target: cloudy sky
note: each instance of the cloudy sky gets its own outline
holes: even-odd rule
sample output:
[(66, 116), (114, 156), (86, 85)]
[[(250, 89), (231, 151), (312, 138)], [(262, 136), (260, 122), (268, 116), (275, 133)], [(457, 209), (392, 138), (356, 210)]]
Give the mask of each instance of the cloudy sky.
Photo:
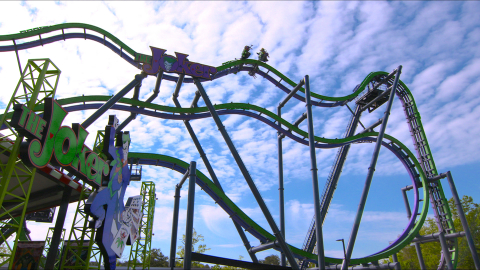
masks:
[[(402, 79), (412, 92), (416, 100), (437, 167), (440, 172), (452, 170), (460, 195), (470, 195), (478, 202), (480, 187), (478, 180), (480, 157), (480, 89), (480, 22), (478, 18), (480, 3), (476, 1), (460, 2), (371, 1), (283, 2), (217, 2), (36, 2), (2, 2), (0, 10), (0, 35), (11, 34), (31, 28), (69, 22), (88, 23), (105, 29), (139, 53), (150, 54), (149, 45), (187, 54), (190, 60), (214, 66), (239, 57), (244, 45), (253, 45), (255, 52), (264, 47), (270, 54), (269, 64), (297, 83), (306, 73), (311, 77), (311, 90), (322, 95), (341, 96), (349, 94), (371, 71), (391, 71), (399, 65), (403, 65)], [(95, 42), (77, 39), (59, 42), (19, 52), (22, 65), (29, 59), (49, 58), (62, 70), (56, 98), (84, 95), (112, 95), (124, 87), (139, 71), (105, 47)], [(400, 188), (411, 184), (406, 171), (394, 155), (382, 149), (354, 251), (353, 257), (363, 256), (379, 251), (400, 234), (407, 223), (407, 219)], [(278, 222), (278, 181), (276, 131), (254, 119), (232, 115), (221, 117), (227, 129), (272, 213)], [(343, 253), (339, 238), (348, 239), (373, 149), (373, 144), (352, 146), (324, 226), (325, 255), (341, 257)], [(286, 139), (284, 145), (287, 242), (298, 247), (302, 245), (313, 214), (313, 198), (308, 147)], [(191, 121), (227, 195), (244, 211), (265, 229), (269, 227), (212, 119)], [(140, 116), (125, 128), (132, 133), (131, 151), (165, 154), (190, 162), (197, 161), (199, 169), (208, 174), (182, 122)], [(205, 237), (209, 254), (232, 258), (249, 257), (228, 216), (199, 188), (196, 193), (194, 228)], [(254, 78), (242, 73), (203, 84), (213, 103), (248, 102), (273, 111), (286, 94), (261, 77)], [(144, 167), (144, 179), (156, 182), (158, 200), (156, 205), (153, 247), (160, 248), (165, 255), (169, 253), (174, 187), (181, 177), (178, 173), (155, 167)], [(342, 137), (351, 113), (343, 108), (314, 108), (315, 135), (330, 138)], [(4, 109), (18, 81), (19, 73), (14, 52), (0, 53), (0, 106)], [(397, 98), (386, 131), (414, 150), (401, 105)], [(316, 150), (321, 193), (337, 150)], [(125, 112), (110, 111), (89, 127), (88, 145), (92, 145), (97, 130), (105, 128), (108, 114), (116, 114), (121, 121), (129, 115)], [(284, 118), (293, 123), (305, 110), (305, 104), (292, 99), (283, 111)], [(164, 81), (154, 103), (172, 106), (173, 83)], [(179, 99), (183, 107), (190, 104), (196, 90), (193, 85), (183, 85)], [(43, 240), (49, 224), (29, 223), (35, 240)], [(151, 95), (156, 79), (150, 77), (144, 80), (140, 95), (142, 101)], [(93, 111), (69, 113), (66, 123), (83, 122)], [(182, 196), (179, 232), (184, 233), (187, 194), (184, 189)], [(370, 114), (365, 113), (361, 121), (366, 126), (376, 121), (384, 113), (382, 109)], [(75, 206), (71, 204), (66, 223), (69, 232)], [(135, 183), (127, 191), (128, 196), (139, 194), (139, 185)], [(270, 250), (257, 254), (261, 258), (276, 252)], [(252, 246), (260, 243), (254, 238), (249, 236)], [(448, 185), (444, 183), (446, 194), (450, 197)], [(3, 41), (0, 46), (13, 44)], [(307, 130), (304, 122), (299, 128)]]

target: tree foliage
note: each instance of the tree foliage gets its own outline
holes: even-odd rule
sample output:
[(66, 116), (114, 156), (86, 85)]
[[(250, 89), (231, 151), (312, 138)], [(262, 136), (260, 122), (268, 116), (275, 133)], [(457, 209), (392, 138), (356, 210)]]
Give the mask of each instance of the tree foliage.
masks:
[[(466, 216), (466, 218), (476, 246), (477, 252), (480, 251), (480, 204), (474, 203), (472, 198), (468, 196), (463, 196), (461, 203)], [(425, 264), (427, 269), (437, 269), (441, 255), (441, 245), (437, 242), (430, 242), (428, 243), (421, 244), (421, 249)], [(457, 269), (475, 269), (473, 261), (466, 239), (463, 237), (458, 238), (458, 248), (459, 252)], [(412, 245), (404, 248), (398, 254), (398, 259), (401, 264), (401, 269), (420, 269), (415, 247)], [(451, 198), (448, 202), (452, 215), (456, 232), (463, 231), (463, 229), (453, 198)], [(439, 231), (435, 221), (433, 218), (428, 218), (420, 231), (420, 235), (423, 235), (435, 233)]]
[[(154, 248), (151, 250), (150, 259), (150, 266), (153, 267), (168, 267), (169, 265), (168, 256), (164, 256), (162, 252), (161, 253), (161, 249)], [(125, 259), (126, 260), (118, 260), (116, 265), (119, 266), (132, 266), (134, 262), (133, 260), (129, 260)], [(141, 263), (137, 258), (137, 264), (141, 264)], [(93, 264), (90, 261), (90, 265), (96, 265), (98, 264)]]
[(154, 248), (153, 248), (151, 252), (150, 259), (150, 266), (153, 267), (168, 267), (169, 265), (169, 258), (162, 253), (160, 249)]
[[(219, 265), (217, 264), (210, 268), (213, 270), (246, 270), (248, 269), (233, 266), (229, 266)], [(244, 257), (240, 255), (238, 260), (243, 260), (244, 258)]]
[(278, 255), (273, 255), (273, 254), (268, 256), (263, 260), (259, 260), (259, 263), (265, 264), (276, 265), (280, 265), (280, 259)]
[(0, 254), (5, 254), (4, 256), (0, 256), (0, 263), (2, 263), (10, 259), (11, 258), (7, 255), (11, 254), (11, 250), (10, 249), (6, 244), (7, 243), (2, 243), (0, 246)]
[[(204, 253), (209, 250), (211, 248), (207, 248), (206, 244), (199, 244), (197, 248), (195, 247), (199, 242), (203, 242), (204, 240), (204, 236), (200, 234), (197, 234), (196, 230), (194, 229), (193, 228), (192, 241), (192, 252), (200, 253)], [(177, 251), (178, 250), (176, 254), (181, 258), (184, 258), (185, 252), (184, 248), (186, 240), (186, 236), (185, 233), (182, 237), (181, 241), (183, 245), (178, 247)], [(209, 266), (193, 261), (192, 262), (192, 267), (201, 268), (209, 268)], [(178, 260), (180, 261), (176, 261), (176, 266), (179, 267), (183, 267), (183, 260)]]
[[(474, 203), (472, 197), (467, 196), (463, 196), (461, 201), (466, 217), (469, 227), (477, 252), (478, 254), (480, 251), (480, 204)], [(459, 269), (475, 269), (474, 263), (465, 237), (461, 237), (458, 242), (459, 252), (458, 262), (457, 267)], [(454, 220), (455, 229), (458, 233), (458, 231), (463, 231), (463, 228), (455, 205), (453, 199), (449, 199), (449, 205), (452, 211), (452, 215)]]

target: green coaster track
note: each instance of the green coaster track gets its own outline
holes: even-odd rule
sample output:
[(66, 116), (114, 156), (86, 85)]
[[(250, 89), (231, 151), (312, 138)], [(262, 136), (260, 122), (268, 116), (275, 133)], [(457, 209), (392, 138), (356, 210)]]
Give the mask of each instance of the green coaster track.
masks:
[[(434, 210), (437, 223), (444, 231), (454, 232), (452, 217), (440, 181), (433, 185), (427, 181), (438, 174), (413, 96), (405, 84), (401, 81), (396, 93), (402, 103), (416, 148), (417, 157), (400, 141), (389, 135), (385, 135), (383, 145), (396, 154), (406, 164), (410, 164), (412, 178), (418, 189), (422, 188), (423, 203), (417, 213), (412, 215), (411, 225), (402, 237), (397, 240), (395, 244), (379, 252), (363, 258), (350, 259), (352, 264), (374, 262), (392, 255), (410, 243), (418, 234), (427, 216), (429, 199)], [(80, 23), (66, 23), (27, 30), (20, 33), (0, 36), (0, 45), (7, 41), (12, 41), (13, 45), (0, 46), (1, 52), (22, 50), (58, 41), (74, 38), (81, 38), (96, 41), (108, 47), (129, 63), (140, 69), (142, 65), (134, 60), (138, 53), (110, 33), (96, 26)], [(255, 105), (242, 103), (215, 104), (215, 108), (219, 114), (243, 114), (257, 119), (275, 128), (287, 136), (299, 142), (308, 137), (308, 133), (270, 111)], [(207, 107), (185, 108), (178, 108), (143, 102), (138, 100), (123, 98), (112, 109), (123, 110), (166, 119), (184, 120), (208, 117), (209, 113)], [(222, 203), (224, 209), (239, 220), (244, 228), (262, 241), (268, 240), (274, 241), (275, 237), (252, 220), (237, 206), (207, 177), (197, 170), (197, 182), (215, 200)], [(296, 83), (266, 63), (250, 59), (229, 61), (216, 68), (218, 72), (214, 79), (239, 71), (252, 70), (247, 65), (261, 67), (268, 72), (259, 69), (258, 73), (287, 93), (291, 90), (287, 87), (295, 87)], [(331, 97), (312, 92), (312, 96), (319, 101), (312, 101), (313, 105), (326, 107), (341, 106), (358, 97), (375, 78), (388, 76), (387, 72), (371, 72), (357, 87), (354, 93), (341, 97)], [(57, 100), (68, 111), (72, 111), (98, 108), (111, 97), (108, 96), (83, 96)], [(323, 148), (339, 147), (346, 144), (368, 142), (374, 140), (378, 133), (368, 132), (349, 137), (337, 139), (315, 137), (316, 147)], [(178, 166), (177, 171), (184, 173), (190, 164), (175, 158), (162, 155), (145, 153), (130, 153), (129, 159), (140, 160), (154, 160)], [(316, 255), (290, 245), (293, 253), (299, 258), (306, 258), (316, 261)], [(456, 240), (452, 247), (452, 262), (456, 265), (458, 256)], [(342, 263), (340, 258), (325, 258), (328, 263)], [(177, 77), (164, 74), (164, 79), (178, 81)], [(24, 38), (38, 37), (37, 40), (22, 42)], [(42, 111), (44, 105), (39, 105), (33, 110)], [(295, 95), (298, 100), (305, 100), (301, 95)], [(191, 83), (193, 79), (185, 79), (184, 83)], [(289, 130), (281, 128), (277, 123), (286, 126)], [(277, 76), (280, 80), (274, 79), (269, 73)], [(73, 28), (81, 31), (72, 32)], [(419, 199), (416, 195), (417, 205)], [(303, 88), (299, 91), (304, 92)]]

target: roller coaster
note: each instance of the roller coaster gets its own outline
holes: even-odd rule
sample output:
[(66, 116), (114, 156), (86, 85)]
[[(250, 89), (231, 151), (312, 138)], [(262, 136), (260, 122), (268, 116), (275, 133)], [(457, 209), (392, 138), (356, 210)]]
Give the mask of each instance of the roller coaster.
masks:
[[(161, 166), (178, 172), (184, 176), (178, 190), (188, 176), (230, 216), (251, 258), (251, 263), (192, 253), (188, 244), (188, 227), (193, 221), (193, 208), (189, 208), (187, 215), (187, 239), (184, 268), (190, 269), (191, 260), (213, 263), (224, 263), (254, 269), (267, 267), (258, 263), (255, 253), (267, 249), (276, 249), (282, 253), (282, 265), (277, 269), (287, 269), (286, 260), (292, 269), (305, 269), (309, 263), (316, 263), (320, 269), (346, 269), (353, 266), (357, 269), (400, 269), (395, 255), (408, 244), (415, 244), (420, 264), (424, 268), (420, 243), (428, 241), (439, 241), (442, 247), (439, 269), (454, 269), (458, 261), (458, 246), (456, 237), (465, 236), (470, 244), (472, 238), (467, 225), (463, 224), (464, 232), (455, 232), (451, 214), (440, 179), (447, 178), (454, 194), (458, 198), (450, 172), (438, 173), (413, 95), (406, 85), (400, 80), (401, 66), (390, 73), (381, 71), (369, 73), (355, 88), (352, 94), (341, 97), (329, 97), (311, 91), (308, 75), (296, 83), (263, 61), (250, 59), (243, 53), (241, 59), (226, 62), (216, 68), (189, 61), (184, 54), (178, 54), (172, 67), (161, 61), (165, 51), (152, 47), (152, 56), (136, 52), (113, 35), (98, 27), (81, 23), (65, 23), (56, 25), (36, 28), (13, 34), (0, 36), (0, 52), (16, 52), (18, 61), (18, 51), (69, 39), (82, 39), (95, 41), (107, 47), (131, 65), (142, 71), (126, 86), (113, 96), (92, 95), (59, 99), (55, 101), (68, 112), (91, 110), (95, 112), (81, 124), (85, 129), (109, 109), (128, 112), (132, 114), (116, 128), (122, 131), (137, 115), (141, 115), (163, 119), (183, 121), (208, 171), (209, 177), (197, 169), (190, 163), (162, 154), (129, 152), (128, 159), (129, 166)], [(407, 225), (398, 238), (381, 250), (365, 257), (351, 258), (352, 253), (380, 146), (392, 152), (404, 166), (411, 179), (411, 185), (406, 187), (403, 192), (409, 218)], [(73, 189), (67, 199), (71, 202), (85, 199), (84, 192), (93, 189), (84, 182), (49, 165), (33, 174), (29, 189), (13, 195), (20, 187), (9, 184), (14, 164), (23, 163), (14, 154), (17, 148), (8, 146), (2, 153), (2, 187), (0, 196), (3, 242), (9, 237), (8, 228), (20, 234), (26, 214), (61, 205), (61, 191), (64, 185)], [(278, 132), (280, 209), (280, 228), (275, 222), (244, 163), (220, 119), (219, 115), (243, 115), (260, 121)], [(324, 257), (322, 225), (326, 217), (351, 144), (374, 143), (376, 147), (350, 239), (344, 258)], [(315, 214), (302, 247), (295, 247), (285, 242), (285, 221), (283, 205), (283, 164), (282, 141), (285, 137), (310, 147)], [(272, 233), (263, 228), (238, 207), (224, 192), (216, 175), (189, 121), (210, 117), (213, 118), (270, 227)], [(252, 76), (259, 75), (287, 94), (284, 100), (278, 105), (276, 113), (256, 105), (247, 103), (212, 104), (204, 88), (210, 82), (240, 72), (247, 72)], [(312, 107), (348, 107), (352, 114), (344, 136), (336, 139), (314, 136)], [(396, 96), (402, 105), (415, 149), (415, 154), (397, 139), (385, 133), (390, 107)], [(319, 189), (315, 155), (316, 149), (338, 148), (338, 152), (322, 193)], [(62, 183), (51, 200), (41, 200), (35, 193), (35, 181), (41, 177), (49, 177), (56, 173), (60, 174), (56, 179)], [(292, 97), (307, 104), (307, 110), (293, 124), (281, 117), (282, 108)], [(159, 93), (162, 80), (168, 80), (176, 83), (173, 99), (175, 107), (152, 103)], [(376, 110), (386, 104), (384, 118), (357, 133), (362, 113)], [(427, 239), (419, 234), (431, 205), (440, 233)], [(198, 90), (191, 105), (182, 108), (177, 98), (183, 83), (194, 83)], [(19, 67), (23, 76), (33, 69), (48, 77), (55, 75), (58, 82), (59, 70), (54, 71), (46, 69), (47, 64), (40, 65), (37, 60), (29, 60), (28, 68)], [(145, 101), (138, 100), (142, 80), (148, 76), (156, 76), (156, 83), (152, 95)], [(2, 132), (6, 132), (12, 120), (13, 108), (8, 106), (2, 118)], [(24, 86), (25, 95), (21, 98), (28, 103), (39, 90), (33, 86), (25, 88), (25, 83), (19, 83), (17, 90)], [(32, 111), (40, 115), (46, 111), (45, 104), (41, 99), (31, 106)], [(245, 231), (260, 241), (260, 246), (251, 247), (245, 235)], [(13, 145), (24, 138), (20, 136), (15, 140), (7, 140), (6, 134), (2, 139), (3, 145)], [(409, 203), (406, 194), (407, 190), (413, 190), (414, 203)], [(23, 198), (18, 207), (13, 206), (13, 196)], [(393, 257), (393, 263), (381, 264), (378, 260)], [(308, 131), (301, 130), (299, 126), (306, 119), (308, 123)], [(474, 261), (478, 264), (478, 254), (470, 246)], [(206, 107), (196, 106), (201, 96)], [(123, 97), (134, 88), (133, 98)], [(348, 106), (351, 102), (356, 106), (353, 110)], [(32, 88), (32, 94), (27, 94), (27, 88)], [(175, 265), (175, 250), (171, 266)], [(14, 218), (19, 226), (11, 225)], [(14, 45), (3, 45), (11, 41)], [(47, 59), (42, 63), (52, 63)], [(56, 89), (56, 83), (50, 87)]]

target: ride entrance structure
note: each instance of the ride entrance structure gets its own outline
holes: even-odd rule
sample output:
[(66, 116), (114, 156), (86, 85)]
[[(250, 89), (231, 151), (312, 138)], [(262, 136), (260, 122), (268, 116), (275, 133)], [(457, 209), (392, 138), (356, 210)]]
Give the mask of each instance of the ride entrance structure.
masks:
[[(12, 267), (19, 240), (30, 241), (24, 222), (26, 214), (60, 206), (53, 235), (49, 240), (45, 268), (98, 269), (102, 259), (106, 269), (115, 269), (116, 259), (121, 256), (125, 244), (134, 244), (129, 258), (134, 258), (132, 268), (149, 268), (155, 194), (153, 183), (142, 183), (141, 194), (128, 200), (124, 206), (123, 197), (130, 180), (141, 180), (141, 165), (161, 166), (184, 174), (176, 187), (172, 231), (170, 267), (175, 267), (175, 250), (177, 235), (180, 190), (188, 178), (188, 198), (184, 269), (190, 269), (192, 261), (229, 265), (252, 269), (305, 269), (309, 263), (317, 264), (319, 269), (346, 269), (352, 266), (356, 269), (399, 269), (396, 253), (412, 242), (416, 248), (420, 266), (425, 269), (420, 244), (429, 241), (439, 241), (442, 251), (439, 269), (455, 269), (458, 259), (457, 237), (466, 237), (476, 268), (480, 270), (480, 263), (450, 172), (441, 173), (437, 171), (413, 96), (400, 78), (402, 65), (392, 72), (372, 72), (357, 86), (352, 94), (342, 97), (323, 96), (312, 91), (308, 75), (295, 82), (267, 64), (268, 53), (262, 48), (258, 60), (248, 59), (250, 46), (240, 59), (227, 62), (218, 67), (190, 61), (187, 54), (168, 55), (164, 49), (151, 47), (151, 55), (138, 53), (105, 30), (88, 24), (67, 23), (23, 31), (17, 34), (0, 36), (0, 52), (16, 52), (21, 76), (13, 97), (2, 116), (0, 201), (1, 241), (9, 247), (8, 261)], [(22, 70), (17, 51), (73, 38), (93, 40), (107, 47), (141, 71), (130, 83), (112, 96), (82, 96), (53, 100), (61, 71), (48, 59), (30, 60)], [(404, 166), (412, 180), (411, 184), (402, 190), (409, 220), (403, 232), (382, 250), (361, 258), (351, 258), (381, 147), (393, 153)], [(262, 122), (278, 131), (278, 151), (280, 222), (276, 223), (245, 164), (219, 116), (232, 114), (244, 115)], [(360, 143), (374, 143), (375, 147), (344, 258), (324, 257), (323, 225), (351, 145)], [(309, 147), (310, 153), (314, 216), (302, 247), (294, 247), (285, 241), (285, 227), (282, 141), (287, 138)], [(252, 263), (192, 252), (195, 184), (199, 185), (231, 218), (250, 256)], [(270, 227), (268, 232), (238, 207), (223, 191), (221, 184), (189, 121), (212, 117)], [(169, 120), (182, 120), (197, 149), (210, 177), (197, 170), (195, 161), (187, 162), (162, 154), (129, 152), (130, 138), (135, 139), (135, 134), (122, 131), (138, 114)], [(209, 82), (239, 72), (248, 72), (251, 76), (260, 75), (288, 94), (279, 104), (276, 113), (252, 104), (238, 103), (212, 104), (204, 86)], [(330, 139), (314, 136), (312, 106), (329, 108), (345, 106), (352, 114), (343, 138)], [(385, 132), (394, 98), (401, 101), (415, 148), (416, 155), (401, 142)], [(92, 149), (85, 145), (86, 129), (109, 109), (126, 111), (132, 114), (122, 122), (111, 116), (106, 129), (97, 133), (97, 139)], [(315, 148), (339, 148), (322, 194), (319, 189)], [(463, 227), (464, 232), (455, 232), (451, 213), (440, 182), (447, 177)], [(282, 109), (292, 97), (306, 103), (306, 111), (292, 124), (282, 117)], [(68, 240), (63, 250), (59, 250), (68, 202), (79, 201)], [(173, 95), (174, 108), (153, 102), (159, 93), (162, 80), (174, 81), (176, 85)], [(278, 250), (282, 253), (281, 267), (259, 264), (256, 253), (268, 249)], [(84, 122), (70, 127), (60, 126), (68, 111), (95, 110)], [(177, 98), (184, 83), (193, 83), (198, 89), (190, 107), (182, 107)], [(430, 203), (440, 233), (427, 236), (418, 235), (427, 215)], [(146, 76), (156, 76), (156, 83), (152, 95), (145, 101), (138, 100), (141, 83)], [(361, 125), (361, 114), (384, 108), (384, 117), (369, 127)], [(260, 245), (251, 247), (245, 232), (260, 240)], [(391, 256), (394, 263), (379, 264), (379, 260)], [(413, 192), (414, 201), (409, 203), (406, 191)], [(307, 119), (307, 132), (298, 127)], [(201, 96), (206, 106), (196, 106)], [(124, 98), (133, 89), (133, 98)], [(359, 123), (364, 129), (357, 133)], [(93, 258), (98, 261), (96, 265), (90, 263)], [(6, 240), (14, 234), (14, 241)]]

